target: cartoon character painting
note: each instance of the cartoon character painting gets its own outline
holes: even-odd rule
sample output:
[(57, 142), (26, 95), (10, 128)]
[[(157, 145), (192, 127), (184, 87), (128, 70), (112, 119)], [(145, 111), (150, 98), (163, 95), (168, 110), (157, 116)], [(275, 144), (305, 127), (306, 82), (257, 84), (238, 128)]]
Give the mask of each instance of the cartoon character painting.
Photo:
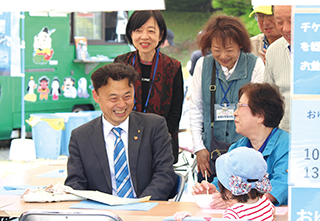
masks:
[(52, 40), (51, 35), (54, 31), (55, 33), (55, 29), (51, 29), (50, 31), (47, 27), (45, 27), (34, 37), (34, 41), (33, 48), (34, 46), (33, 59), (34, 63), (39, 64), (47, 64), (50, 59), (51, 59), (54, 52), (52, 48), (51, 49)]
[(74, 88), (75, 80), (71, 77), (66, 77), (64, 80), (64, 85), (63, 83), (62, 89), (64, 92), (64, 94), (63, 95), (68, 98), (76, 98), (77, 94), (77, 91), (75, 87)]
[(59, 99), (59, 95), (61, 95), (60, 84), (60, 82), (58, 78), (56, 77), (54, 77), (53, 81), (52, 79), (51, 88), (50, 95), (52, 96), (52, 100), (57, 100)]
[(87, 91), (87, 82), (86, 78), (82, 77), (78, 80), (78, 97), (81, 98), (88, 98), (90, 96)]
[(50, 81), (48, 77), (44, 76), (43, 76), (39, 79), (39, 83), (38, 92), (40, 93), (39, 98), (41, 100), (46, 99), (44, 100), (48, 100), (48, 95), (50, 91), (48, 87), (49, 83), (49, 81)]
[(35, 82), (33, 78), (33, 76), (31, 76), (28, 82), (27, 93), (26, 95), (25, 93), (24, 100), (26, 101), (35, 102), (37, 99), (37, 97), (35, 93), (34, 94), (34, 89), (36, 89), (37, 85), (36, 83), (35, 85)]

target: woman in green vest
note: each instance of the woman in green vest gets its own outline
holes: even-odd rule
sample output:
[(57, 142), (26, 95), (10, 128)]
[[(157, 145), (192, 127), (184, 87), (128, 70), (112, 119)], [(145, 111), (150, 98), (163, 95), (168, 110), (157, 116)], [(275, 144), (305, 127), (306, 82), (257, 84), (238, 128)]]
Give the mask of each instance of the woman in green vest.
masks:
[(197, 157), (198, 177), (199, 183), (207, 172), (210, 182), (215, 175), (214, 167), (210, 166), (210, 152), (217, 149), (222, 153), (227, 151), (227, 148), (220, 149), (219, 142), (224, 142), (231, 144), (239, 140), (242, 136), (236, 133), (233, 114), (236, 108), (238, 101), (238, 91), (240, 87), (249, 82), (255, 82), (260, 83), (263, 81), (264, 65), (262, 59), (250, 53), (251, 51), (251, 44), (249, 35), (243, 23), (238, 18), (224, 15), (213, 15), (206, 24), (201, 34), (198, 45), (203, 54), (207, 54), (211, 51), (211, 54), (203, 57), (198, 60), (194, 71), (191, 95), (190, 112), (190, 125), (193, 141), (193, 150)]

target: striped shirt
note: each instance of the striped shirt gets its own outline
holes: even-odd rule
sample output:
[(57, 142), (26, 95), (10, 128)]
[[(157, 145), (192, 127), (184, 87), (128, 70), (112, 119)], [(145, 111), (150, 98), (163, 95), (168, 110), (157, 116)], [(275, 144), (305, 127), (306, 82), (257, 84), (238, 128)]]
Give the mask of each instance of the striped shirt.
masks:
[(256, 203), (252, 204), (248, 204), (238, 203), (226, 209), (226, 210), (223, 215), (224, 220), (225, 219), (242, 219), (247, 220), (262, 221), (273, 221), (274, 219), (274, 215), (275, 207), (267, 197), (263, 195)]

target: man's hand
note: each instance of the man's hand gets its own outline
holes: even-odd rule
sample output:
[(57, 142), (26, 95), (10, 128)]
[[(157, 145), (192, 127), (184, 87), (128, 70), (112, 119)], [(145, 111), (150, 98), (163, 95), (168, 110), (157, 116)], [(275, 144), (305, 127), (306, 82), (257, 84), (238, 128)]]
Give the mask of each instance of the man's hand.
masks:
[(264, 51), (260, 52), (260, 55), (262, 56), (260, 56), (262, 59), (265, 65), (266, 61), (266, 56), (265, 58), (266, 54), (266, 51), (268, 50), (264, 49), (262, 50)]
[(210, 158), (210, 154), (208, 150), (206, 149), (204, 149), (197, 152), (196, 151), (197, 161), (197, 167), (199, 172), (201, 172), (202, 176), (205, 177), (205, 171), (207, 171), (208, 178), (212, 172), (211, 173), (209, 162)]

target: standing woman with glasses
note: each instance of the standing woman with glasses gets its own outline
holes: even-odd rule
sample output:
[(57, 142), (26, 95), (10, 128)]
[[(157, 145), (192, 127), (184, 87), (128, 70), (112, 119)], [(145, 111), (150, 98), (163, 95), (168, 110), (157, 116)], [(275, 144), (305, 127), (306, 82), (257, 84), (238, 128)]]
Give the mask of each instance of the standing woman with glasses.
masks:
[(135, 83), (135, 104), (134, 109), (139, 112), (154, 113), (165, 117), (167, 122), (168, 130), (172, 138), (172, 145), (174, 160), (175, 164), (178, 160), (178, 133), (183, 101), (183, 82), (181, 66), (180, 62), (160, 52), (159, 47), (165, 41), (167, 34), (167, 29), (165, 21), (160, 11), (153, 10), (147, 11), (135, 11), (130, 17), (126, 27), (126, 37), (129, 43), (133, 45), (136, 49), (135, 51), (120, 55), (115, 59), (115, 62), (124, 62), (133, 66), (139, 74), (139, 78)]
[[(225, 142), (231, 144), (239, 140), (242, 136), (235, 131), (234, 118), (233, 114), (236, 108), (238, 101), (238, 91), (240, 87), (249, 82), (263, 82), (264, 64), (262, 59), (250, 53), (251, 51), (251, 44), (249, 35), (244, 25), (238, 18), (224, 15), (213, 15), (206, 24), (200, 36), (199, 47), (204, 55), (211, 51), (211, 55), (200, 58), (196, 64), (193, 77), (193, 85), (191, 94), (190, 113), (190, 126), (193, 142), (193, 150), (197, 157), (198, 179), (199, 182), (204, 179), (205, 173), (209, 174), (209, 182), (215, 175), (214, 168), (210, 168), (210, 152), (220, 148), (210, 141), (214, 140)], [(213, 104), (211, 96), (215, 96)], [(227, 148), (219, 151), (226, 152)], [(214, 113), (214, 119), (211, 118)]]

